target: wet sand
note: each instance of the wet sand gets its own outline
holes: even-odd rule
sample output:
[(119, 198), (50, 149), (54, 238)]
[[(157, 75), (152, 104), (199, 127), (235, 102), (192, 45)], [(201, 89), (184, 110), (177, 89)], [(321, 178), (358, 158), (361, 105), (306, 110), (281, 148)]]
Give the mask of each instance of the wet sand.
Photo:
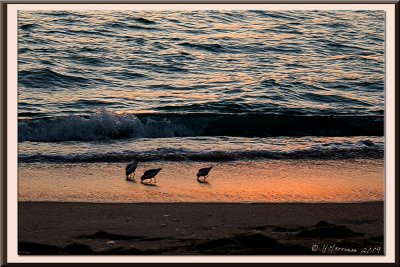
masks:
[[(125, 178), (125, 169), (126, 163), (71, 163), (56, 164), (42, 163), (20, 164), (18, 169), (19, 187), (19, 201), (85, 202), (107, 203), (158, 202), (337, 202), (359, 202), (382, 201), (384, 197), (384, 161), (377, 159), (373, 160), (361, 159), (359, 160), (272, 160), (217, 162), (197, 162), (185, 161), (169, 162), (165, 161), (155, 162), (140, 162), (136, 174), (136, 182), (127, 182)], [(161, 171), (157, 176), (157, 186), (144, 186), (140, 184), (140, 177), (145, 170), (162, 167)], [(209, 177), (209, 185), (196, 182), (197, 169), (214, 165)]]
[(18, 219), (19, 255), (89, 255), (93, 254), (108, 255), (266, 255), (310, 255), (321, 254), (325, 255), (338, 254), (351, 255), (384, 254), (383, 241), (383, 201), (377, 202), (353, 203), (255, 203), (251, 204), (239, 203), (80, 203), (42, 202), (19, 202)]

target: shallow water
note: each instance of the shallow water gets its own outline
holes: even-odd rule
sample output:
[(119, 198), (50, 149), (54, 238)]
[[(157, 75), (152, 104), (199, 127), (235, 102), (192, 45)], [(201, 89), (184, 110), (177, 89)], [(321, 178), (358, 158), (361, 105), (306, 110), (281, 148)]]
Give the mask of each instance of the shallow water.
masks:
[(245, 160), (271, 159), (276, 160), (296, 160), (323, 159), (327, 160), (352, 159), (383, 159), (384, 151), (384, 137), (365, 136), (355, 137), (281, 137), (258, 138), (224, 137), (184, 137), (162, 138), (136, 138), (116, 140), (90, 141), (39, 142), (23, 142), (19, 144), (19, 162), (40, 162), (73, 163), (88, 162), (130, 162), (133, 158), (142, 161), (206, 161), (211, 162)]

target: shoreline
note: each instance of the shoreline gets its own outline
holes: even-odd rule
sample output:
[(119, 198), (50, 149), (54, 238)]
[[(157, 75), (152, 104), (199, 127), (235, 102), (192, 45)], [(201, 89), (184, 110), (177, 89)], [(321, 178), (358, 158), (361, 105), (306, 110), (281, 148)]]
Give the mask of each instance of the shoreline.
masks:
[[(20, 255), (237, 255), (322, 255), (326, 254), (361, 255), (364, 248), (376, 249), (374, 254), (383, 255), (384, 226), (383, 221), (384, 201), (357, 203), (82, 203), (44, 202), (18, 202), (18, 238)], [(322, 248), (333, 245), (351, 250), (324, 252)], [(314, 250), (316, 244), (320, 249)]]

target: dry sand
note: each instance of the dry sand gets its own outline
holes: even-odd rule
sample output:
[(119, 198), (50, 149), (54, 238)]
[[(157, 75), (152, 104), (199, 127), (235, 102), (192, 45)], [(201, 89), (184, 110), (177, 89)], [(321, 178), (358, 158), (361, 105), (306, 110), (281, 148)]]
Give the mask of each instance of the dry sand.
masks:
[(236, 203), (114, 203), (107, 204), (98, 203), (20, 202), (18, 212), (19, 255), (42, 254), (48, 255), (61, 254), (75, 255), (84, 254), (129, 255), (172, 255), (223, 255), (227, 254), (258, 255), (271, 255), (284, 254), (288, 255), (325, 254), (384, 254), (383, 241), (383, 202), (347, 203), (256, 203), (252, 204)]

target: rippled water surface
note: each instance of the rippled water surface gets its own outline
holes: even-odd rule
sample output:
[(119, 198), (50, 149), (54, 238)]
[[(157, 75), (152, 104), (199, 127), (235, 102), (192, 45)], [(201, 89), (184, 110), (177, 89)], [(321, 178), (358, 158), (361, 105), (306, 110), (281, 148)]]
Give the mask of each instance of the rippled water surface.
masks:
[(65, 115), (92, 114), (101, 106), (112, 112), (125, 113), (258, 113), (324, 115), (330, 114), (382, 115), (384, 107), (384, 11), (278, 11), (251, 10), (243, 11), (19, 11), (19, 118), (35, 118)]

